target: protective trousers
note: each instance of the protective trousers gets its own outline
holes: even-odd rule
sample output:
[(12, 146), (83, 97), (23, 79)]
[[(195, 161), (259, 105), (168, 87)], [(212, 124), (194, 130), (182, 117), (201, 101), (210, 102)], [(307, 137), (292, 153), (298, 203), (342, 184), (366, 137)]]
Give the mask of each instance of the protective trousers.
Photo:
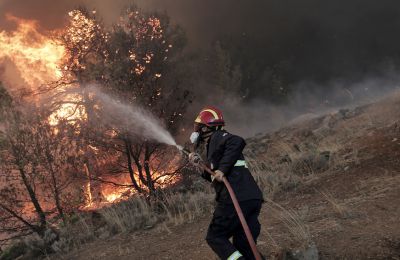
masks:
[[(215, 209), (212, 220), (209, 226), (206, 238), (207, 242), (214, 252), (222, 259), (236, 260), (237, 259), (244, 259), (248, 260), (255, 259), (252, 252), (244, 231), (241, 225), (240, 221), (233, 204), (228, 204), (218, 203)], [(245, 201), (239, 202), (245, 218), (255, 241), (259, 235), (260, 231), (260, 225), (258, 218), (261, 209), (262, 201), (260, 200), (249, 200)], [(228, 240), (233, 236), (233, 244)]]

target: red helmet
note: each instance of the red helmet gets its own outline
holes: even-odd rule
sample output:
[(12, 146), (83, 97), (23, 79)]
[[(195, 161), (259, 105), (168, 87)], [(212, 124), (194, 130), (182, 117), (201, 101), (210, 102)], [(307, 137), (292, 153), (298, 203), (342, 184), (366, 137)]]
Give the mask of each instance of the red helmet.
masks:
[(208, 107), (203, 108), (200, 112), (195, 120), (195, 123), (199, 124), (203, 124), (209, 126), (209, 127), (216, 126), (224, 126), (225, 124), (221, 110), (215, 107), (211, 106), (206, 106)]

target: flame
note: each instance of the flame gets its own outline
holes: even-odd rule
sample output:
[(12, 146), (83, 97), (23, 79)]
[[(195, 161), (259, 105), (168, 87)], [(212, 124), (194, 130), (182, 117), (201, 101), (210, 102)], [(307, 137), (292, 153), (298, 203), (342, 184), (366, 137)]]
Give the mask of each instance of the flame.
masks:
[(121, 187), (115, 188), (115, 187), (111, 189), (103, 188), (101, 192), (105, 200), (103, 203), (112, 203), (124, 200), (125, 199), (129, 198), (129, 196), (135, 193), (131, 187)]
[(87, 166), (87, 164), (84, 164), (85, 173), (86, 173), (88, 180), (88, 182), (86, 184), (86, 191), (87, 197), (86, 206), (84, 207), (89, 207), (93, 206), (93, 200), (92, 196), (90, 174), (89, 170)]
[[(86, 196), (86, 205), (82, 208), (85, 210), (96, 209), (110, 204), (119, 202), (128, 199), (137, 192), (131, 185), (132, 185), (129, 175), (123, 175), (116, 177), (109, 177), (104, 180), (109, 181), (120, 184), (122, 186), (114, 186), (114, 185), (105, 183), (101, 185), (101, 194), (103, 198), (101, 200), (97, 200), (93, 199), (91, 187), (91, 183), (92, 182), (88, 181), (85, 186)], [(158, 178), (158, 183), (157, 181), (156, 187), (165, 188), (176, 183), (180, 180), (177, 176), (170, 175), (162, 176), (168, 172), (173, 172), (176, 170), (173, 166), (169, 166), (166, 170), (150, 173), (154, 178)], [(138, 183), (140, 182), (138, 175), (139, 174), (135, 174), (135, 178)], [(144, 189), (146, 189), (145, 184), (140, 186)]]
[[(16, 25), (16, 30), (9, 32), (0, 30), (0, 64), (10, 62), (14, 64), (23, 82), (23, 87), (33, 91), (38, 90), (42, 86), (57, 81), (66, 76), (69, 67), (60, 68), (68, 58), (66, 49), (60, 41), (41, 32), (36, 21), (21, 19), (9, 14), (5, 17)], [(135, 193), (134, 187), (129, 186), (131, 183), (128, 174), (111, 180), (123, 186), (101, 185), (99, 192), (94, 182), (90, 181), (90, 171), (85, 163), (84, 168), (88, 180), (82, 187), (86, 197), (84, 209), (97, 208), (110, 203), (114, 203), (125, 199)], [(71, 25), (63, 30), (72, 43), (81, 43), (83, 50), (87, 49), (91, 38), (96, 36), (98, 26), (95, 21), (86, 17), (79, 11), (74, 10), (69, 13)], [(67, 94), (64, 99), (72, 102), (60, 105), (57, 109), (48, 119), (51, 125), (57, 125), (60, 118), (72, 121), (76, 119), (86, 119), (85, 109), (71, 103), (78, 103), (83, 100), (79, 95)], [(152, 17), (147, 20), (143, 20), (137, 30), (137, 39), (142, 41), (150, 29), (150, 40), (162, 40), (163, 34), (160, 19)], [(135, 65), (131, 73), (135, 76), (141, 75), (153, 61), (155, 54), (150, 51), (141, 54), (131, 50), (129, 58)], [(179, 181), (175, 176), (163, 175), (163, 173), (175, 170), (167, 165), (162, 165), (165, 170), (150, 174), (155, 178), (159, 175), (157, 187), (165, 187)], [(86, 65), (79, 63), (79, 60), (72, 60), (71, 66), (84, 70)], [(167, 44), (164, 39), (163, 44), (166, 44), (165, 52), (172, 48), (172, 44)], [(16, 83), (14, 77), (9, 85), (14, 88)], [(153, 77), (158, 78), (162, 77), (162, 73), (155, 73)], [(157, 90), (156, 96), (161, 95), (161, 90)], [(110, 132), (111, 136), (116, 134)]]
[(110, 185), (103, 185), (101, 189), (102, 196), (104, 197), (105, 201), (102, 202), (106, 204), (117, 202), (129, 198), (129, 196), (134, 194), (135, 193), (134, 189), (129, 185), (131, 185), (131, 181), (129, 176), (125, 175), (122, 175), (117, 177), (109, 178), (108, 181), (112, 181), (127, 186), (119, 186), (121, 187)]
[(0, 31), (0, 62), (4, 62), (5, 58), (14, 63), (17, 68), (24, 83), (32, 89), (35, 89), (39, 86), (58, 79), (62, 76), (62, 72), (59, 66), (65, 55), (64, 47), (56, 40), (43, 34), (38, 31), (38, 26), (36, 21), (26, 20), (7, 14), (6, 19), (17, 24), (17, 29), (12, 32)]
[(121, 194), (117, 193), (113, 193), (105, 195), (104, 196), (108, 202), (112, 203), (113, 202), (120, 198), (121, 198)]
[(48, 119), (50, 124), (50, 125), (55, 126), (57, 125), (60, 119), (68, 119), (70, 123), (70, 124), (74, 124), (75, 121), (79, 119), (84, 120), (82, 119), (87, 119), (87, 114), (86, 114), (84, 106), (75, 104), (81, 101), (82, 101), (82, 97), (78, 95), (71, 94), (67, 94), (64, 96), (66, 103), (60, 105), (58, 109), (52, 113)]
[[(60, 66), (65, 59), (65, 49), (61, 42), (51, 37), (39, 32), (38, 25), (36, 21), (18, 18), (10, 14), (6, 14), (6, 19), (17, 24), (16, 30), (10, 32), (0, 31), (0, 63), (5, 63), (10, 60), (17, 69), (20, 77), (23, 81), (24, 89), (32, 91), (36, 90), (42, 86), (58, 80), (63, 76), (63, 72)], [(49, 121), (51, 125), (56, 125), (60, 118), (76, 119), (83, 116), (82, 111), (75, 110), (75, 106), (68, 104), (63, 104), (50, 116)], [(15, 86), (16, 79), (14, 77), (7, 85), (20, 88), (20, 86)], [(70, 100), (77, 101), (75, 97)]]

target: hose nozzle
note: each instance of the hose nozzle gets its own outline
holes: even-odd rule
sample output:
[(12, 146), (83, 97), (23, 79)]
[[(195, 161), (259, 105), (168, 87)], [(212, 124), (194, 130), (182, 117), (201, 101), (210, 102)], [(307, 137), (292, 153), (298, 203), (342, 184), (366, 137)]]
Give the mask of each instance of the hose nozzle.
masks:
[(182, 146), (178, 145), (176, 146), (181, 153), (187, 156), (189, 160), (193, 165), (198, 166), (202, 161), (202, 159), (200, 155), (196, 153), (192, 152), (191, 152), (188, 150), (183, 148)]
[(189, 152), (188, 150), (183, 148), (182, 146), (178, 145), (176, 146), (179, 151), (187, 156), (191, 155), (190, 154), (190, 150)]

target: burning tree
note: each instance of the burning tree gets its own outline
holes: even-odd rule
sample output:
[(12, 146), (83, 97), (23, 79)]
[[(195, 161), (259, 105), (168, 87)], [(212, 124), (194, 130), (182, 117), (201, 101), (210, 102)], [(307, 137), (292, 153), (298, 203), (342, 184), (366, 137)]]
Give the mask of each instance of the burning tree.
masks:
[[(170, 132), (179, 133), (186, 106), (190, 101), (190, 93), (182, 87), (190, 80), (185, 72), (185, 62), (187, 58), (184, 53), (185, 39), (183, 31), (178, 27), (171, 25), (166, 14), (143, 13), (135, 7), (129, 7), (123, 14), (119, 23), (107, 30), (96, 17), (94, 12), (75, 10), (69, 13), (70, 23), (57, 39), (40, 34), (35, 24), (20, 20), (15, 33), (0, 32), (0, 60), (14, 63), (19, 70), (21, 78), (17, 87), (24, 87), (30, 90), (25, 93), (23, 102), (18, 103), (0, 86), (0, 232), (19, 235), (35, 233), (43, 238), (49, 229), (53, 234), (53, 223), (65, 222), (70, 212), (83, 204), (90, 205), (96, 195), (96, 181), (111, 184), (130, 194), (134, 191), (154, 195), (158, 188), (175, 182), (182, 166), (171, 148), (158, 144), (134, 134), (123, 124), (115, 124), (104, 120), (104, 115), (111, 112), (101, 103), (90, 85), (96, 83), (103, 92), (117, 98), (118, 102), (144, 107), (162, 120)], [(33, 35), (35, 46), (27, 46), (27, 39)], [(115, 197), (109, 197), (107, 201), (113, 201)], [(34, 74), (35, 69), (41, 72)], [(13, 80), (7, 79), (8, 84)]]
[[(121, 165), (115, 172), (129, 174), (131, 185), (137, 192), (145, 192), (154, 193), (160, 180), (167, 180), (179, 171), (179, 167), (166, 163), (168, 152), (167, 148), (138, 136), (130, 134), (129, 129), (124, 129), (123, 125), (113, 125), (108, 128), (100, 128), (98, 122), (105, 126), (102, 116), (110, 111), (103, 111), (101, 105), (96, 104), (96, 95), (85, 88), (91, 83), (98, 83), (103, 91), (117, 97), (123, 102), (143, 106), (165, 122), (166, 127), (172, 132), (177, 133), (189, 100), (189, 92), (182, 87), (186, 78), (182, 77), (183, 67), (185, 39), (183, 31), (178, 27), (171, 25), (167, 16), (155, 13), (144, 13), (134, 6), (125, 10), (118, 23), (110, 30), (105, 30), (94, 14), (85, 10), (76, 10), (70, 13), (70, 24), (62, 38), (67, 54), (68, 59), (64, 66), (67, 79), (63, 82), (78, 82), (80, 87), (84, 89), (81, 103), (84, 107), (87, 114), (86, 129), (93, 129), (88, 134), (91, 144), (95, 149), (95, 156), (100, 157), (99, 149), (106, 153), (110, 153), (110, 148), (114, 149), (117, 160), (116, 165)], [(88, 174), (96, 179), (100, 179), (92, 174)]]
[(71, 198), (73, 191), (70, 185), (75, 173), (79, 172), (78, 143), (71, 141), (74, 130), (71, 125), (60, 123), (56, 128), (49, 123), (49, 114), (41, 112), (31, 113), (36, 109), (32, 107), (16, 106), (9, 96), (4, 95), (0, 102), (4, 105), (4, 99), (7, 99), (6, 105), (0, 106), (0, 113), (3, 119), (3, 144), (0, 151), (0, 177), (2, 185), (0, 189), (0, 232), (12, 235), (25, 235), (31, 233), (37, 233), (41, 238), (45, 236), (47, 230), (53, 230), (50, 221), (56, 221), (60, 218), (65, 222), (65, 210), (71, 206)]

